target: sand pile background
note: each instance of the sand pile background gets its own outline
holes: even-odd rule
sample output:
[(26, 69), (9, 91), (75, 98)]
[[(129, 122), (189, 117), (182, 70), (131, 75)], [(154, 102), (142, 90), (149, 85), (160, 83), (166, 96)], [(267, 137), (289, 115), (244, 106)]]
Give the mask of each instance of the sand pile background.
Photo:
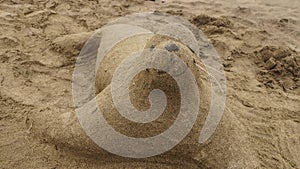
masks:
[[(238, 3), (232, 0), (226, 1), (197, 1), (193, 0), (157, 2), (140, 0), (111, 2), (107, 0), (101, 1), (41, 1), (29, 0), (21, 1), (17, 0), (5, 1), (0, 1), (0, 139), (0, 167), (5, 168), (84, 168), (89, 167), (98, 168), (103, 165), (113, 167), (110, 163), (114, 162), (124, 166), (131, 167), (136, 165), (145, 166), (142, 161), (124, 159), (106, 154), (99, 156), (80, 152), (71, 145), (69, 140), (54, 140), (58, 137), (67, 137), (73, 124), (77, 124), (72, 101), (72, 75), (76, 58), (82, 46), (94, 30), (119, 17), (130, 13), (156, 10), (182, 16), (196, 25), (209, 37), (221, 56), (226, 72), (228, 90), (227, 95), (227, 107), (219, 128), (211, 141), (190, 156), (182, 155), (181, 163), (177, 163), (179, 157), (174, 157), (173, 163), (171, 157), (164, 161), (164, 157), (151, 159), (153, 166), (170, 166), (189, 165), (193, 167), (222, 168), (243, 166), (265, 168), (300, 168), (300, 96), (300, 76), (299, 72), (300, 62), (300, 3), (296, 1), (259, 1), (255, 3), (249, 0), (243, 0)], [(39, 114), (40, 123), (47, 121), (46, 125), (39, 124), (35, 114)], [(81, 132), (75, 132), (79, 137), (85, 134)], [(84, 147), (88, 149), (97, 149), (97, 147)], [(87, 145), (93, 144), (87, 140)]]

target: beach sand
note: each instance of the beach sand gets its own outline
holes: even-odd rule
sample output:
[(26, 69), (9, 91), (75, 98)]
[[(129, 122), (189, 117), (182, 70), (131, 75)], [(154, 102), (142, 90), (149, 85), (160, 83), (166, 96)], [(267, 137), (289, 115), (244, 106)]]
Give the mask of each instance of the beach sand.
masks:
[[(52, 0), (47, 1), (29, 0), (0, 0), (0, 168), (134, 168), (138, 167), (143, 168), (151, 167), (164, 168), (182, 168), (186, 165), (193, 168), (300, 168), (300, 1), (290, 0), (283, 1), (275, 0), (243, 0), (239, 1), (233, 0), (222, 1), (218, 0), (168, 0), (162, 1), (126, 0), (116, 1), (104, 0), (100, 1), (68, 0), (64, 1)], [(188, 20), (204, 32), (216, 49), (221, 57), (225, 70), (227, 82), (227, 95), (226, 108), (220, 126), (225, 126), (227, 131), (218, 128), (211, 143), (206, 143), (201, 150), (195, 150), (191, 156), (179, 153), (178, 158), (174, 156), (174, 161), (180, 160), (179, 164), (172, 162), (172, 158), (156, 160), (146, 162), (116, 157), (108, 153), (100, 155), (90, 153), (83, 153), (72, 147), (72, 140), (56, 140), (55, 137), (68, 136), (69, 129), (68, 122), (80, 126), (75, 115), (72, 97), (72, 75), (77, 57), (85, 42), (94, 31), (104, 25), (122, 16), (129, 14), (150, 11), (158, 11), (180, 16)], [(79, 138), (85, 133), (81, 131), (77, 133)], [(57, 118), (66, 123), (57, 122)], [(39, 124), (45, 121), (47, 125)]]

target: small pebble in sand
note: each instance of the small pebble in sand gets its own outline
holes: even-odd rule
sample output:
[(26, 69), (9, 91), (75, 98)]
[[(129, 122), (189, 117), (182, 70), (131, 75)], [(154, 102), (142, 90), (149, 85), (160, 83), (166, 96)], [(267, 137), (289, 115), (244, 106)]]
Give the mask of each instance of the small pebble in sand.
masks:
[(273, 69), (276, 65), (276, 61), (272, 56), (266, 63), (266, 65), (265, 65), (268, 70)]

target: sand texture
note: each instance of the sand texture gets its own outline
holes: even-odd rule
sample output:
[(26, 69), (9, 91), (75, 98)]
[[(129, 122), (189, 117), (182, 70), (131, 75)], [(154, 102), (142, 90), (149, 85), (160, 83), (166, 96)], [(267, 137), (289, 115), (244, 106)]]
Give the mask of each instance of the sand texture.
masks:
[[(275, 0), (241, 1), (229, 0), (225, 2), (220, 0), (168, 0), (164, 1), (124, 0), (117, 1), (103, 0), (99, 1), (69, 0), (64, 1), (52, 0), (43, 1), (33, 0), (0, 0), (0, 168), (252, 168), (300, 168), (300, 20), (300, 1), (292, 0), (283, 1)], [(227, 93), (226, 108), (218, 128), (209, 141), (204, 144), (193, 144), (197, 138), (209, 105), (209, 87), (204, 68), (197, 76), (198, 82), (204, 97), (200, 104), (200, 109), (203, 113), (187, 138), (172, 150), (162, 155), (145, 159), (129, 159), (110, 154), (100, 148), (90, 140), (81, 127), (75, 114), (72, 96), (72, 76), (77, 56), (86, 41), (96, 30), (122, 16), (133, 13), (156, 11), (183, 17), (203, 31), (220, 55), (226, 75), (227, 83)], [(154, 135), (167, 128), (173, 121), (164, 122), (175, 118), (176, 114), (162, 116), (156, 123), (142, 125), (124, 120), (117, 113), (111, 100), (110, 87), (111, 76), (121, 57), (118, 50), (125, 49), (127, 44), (145, 40), (156, 41), (159, 48), (174, 40), (163, 37), (136, 36), (128, 39), (112, 51), (100, 67), (96, 81), (97, 101), (106, 106), (100, 107), (110, 124), (114, 125), (118, 131), (133, 137), (146, 137)], [(130, 88), (132, 103), (141, 102), (133, 106), (143, 110), (149, 108), (149, 103), (143, 100), (153, 88), (159, 87), (171, 95), (167, 98), (172, 105), (167, 108), (166, 113), (176, 111), (178, 107), (178, 89), (173, 79), (166, 74), (151, 69), (140, 74), (133, 80), (136, 86)], [(193, 62), (193, 52), (177, 43), (184, 50), (177, 53), (188, 62)], [(192, 71), (196, 72), (199, 68), (191, 66)], [(140, 46), (131, 46), (128, 52)], [(146, 131), (155, 128), (150, 134)], [(129, 129), (125, 127), (134, 126)]]

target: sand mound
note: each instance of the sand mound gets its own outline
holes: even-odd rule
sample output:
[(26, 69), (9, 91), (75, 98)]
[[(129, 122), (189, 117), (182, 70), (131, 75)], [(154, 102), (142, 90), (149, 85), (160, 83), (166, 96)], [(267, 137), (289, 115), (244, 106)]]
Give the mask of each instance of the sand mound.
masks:
[(258, 80), (268, 87), (273, 88), (277, 86), (281, 87), (285, 91), (296, 90), (299, 94), (300, 74), (300, 61), (298, 53), (288, 48), (269, 46), (267, 46), (256, 52), (258, 61), (256, 62), (258, 66), (262, 67), (262, 70), (258, 74)]

